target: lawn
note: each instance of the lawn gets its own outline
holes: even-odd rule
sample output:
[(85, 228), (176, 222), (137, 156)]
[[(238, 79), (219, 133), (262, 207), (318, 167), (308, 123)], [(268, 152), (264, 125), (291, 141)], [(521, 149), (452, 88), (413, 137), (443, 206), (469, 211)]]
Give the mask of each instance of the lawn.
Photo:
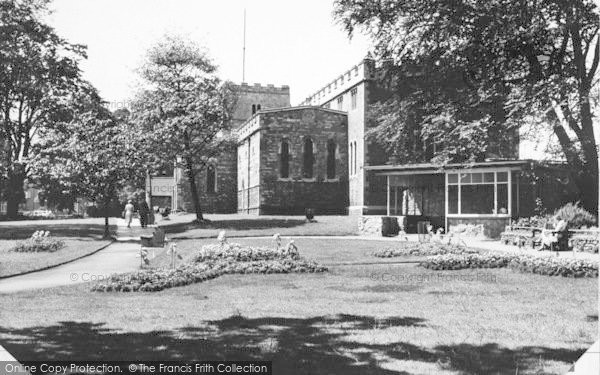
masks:
[(26, 253), (9, 251), (18, 240), (0, 240), (0, 277), (4, 277), (41, 269), (67, 262), (94, 252), (104, 246), (111, 242), (92, 238), (77, 238), (67, 237), (63, 238), (57, 237), (65, 242), (65, 247), (55, 252), (36, 252)]
[[(19, 360), (63, 359), (146, 360), (173, 359), (203, 360), (210, 359), (273, 359), (275, 374), (534, 374), (562, 374), (596, 340), (598, 313), (598, 288), (596, 279), (572, 279), (519, 273), (506, 269), (443, 271), (430, 271), (413, 264), (365, 264), (373, 250), (390, 242), (343, 240), (333, 241), (298, 239), (297, 243), (302, 255), (330, 264), (340, 263), (340, 256), (354, 265), (330, 266), (330, 272), (323, 274), (227, 275), (203, 283), (151, 293), (89, 293), (90, 285), (80, 285), (0, 296), (0, 343)], [(180, 241), (181, 252), (187, 257), (204, 241)]]
[[(357, 218), (350, 216), (317, 216), (313, 222), (307, 222), (304, 216), (255, 216), (243, 214), (233, 214), (229, 215), (205, 215), (208, 222), (196, 225), (181, 221), (176, 215), (173, 222), (163, 221), (159, 224), (173, 238), (185, 239), (217, 237), (220, 230), (225, 230), (229, 236), (270, 236), (276, 233), (288, 236), (317, 236), (321, 235), (334, 236), (341, 236), (356, 235), (358, 228)], [(190, 215), (185, 216), (191, 220)]]

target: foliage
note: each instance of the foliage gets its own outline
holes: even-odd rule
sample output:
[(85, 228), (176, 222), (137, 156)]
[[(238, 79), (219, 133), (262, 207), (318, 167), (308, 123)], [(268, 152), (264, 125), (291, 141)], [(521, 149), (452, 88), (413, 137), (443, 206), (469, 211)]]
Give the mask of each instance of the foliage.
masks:
[[(551, 133), (556, 137), (571, 168), (574, 181), (578, 186), (584, 208), (596, 212), (598, 196), (598, 154), (594, 139), (592, 94), (598, 89), (597, 70), (600, 61), (599, 16), (593, 0), (490, 0), (486, 1), (408, 0), (391, 1), (335, 0), (335, 18), (351, 36), (356, 31), (366, 33), (374, 41), (376, 58), (382, 67), (383, 85), (388, 92), (382, 95), (372, 117), (376, 127), (369, 135), (406, 162), (420, 161), (434, 155), (426, 151), (433, 142), (443, 147), (433, 159), (438, 162), (475, 160), (487, 157), (515, 157), (513, 137), (522, 123), (531, 123), (538, 140)], [(507, 145), (493, 149), (494, 143)]]
[(477, 251), (460, 245), (452, 244), (446, 244), (431, 242), (426, 243), (413, 242), (404, 244), (399, 247), (390, 247), (373, 252), (374, 257), (387, 258), (409, 256), (429, 256), (445, 254), (462, 254), (477, 253)]
[(590, 227), (595, 226), (597, 221), (595, 216), (590, 213), (580, 206), (578, 201), (577, 203), (568, 203), (563, 206), (557, 210), (553, 215), (558, 219), (566, 221), (568, 228), (573, 229), (577, 229)]
[(596, 225), (596, 217), (579, 205), (579, 202), (573, 203), (569, 202), (555, 211), (552, 215), (548, 214), (544, 215), (538, 215), (530, 217), (520, 218), (514, 223), (518, 226), (545, 228), (546, 224), (552, 222), (557, 219), (566, 221), (569, 229), (576, 229), (592, 227)]
[(515, 223), (516, 226), (530, 227), (541, 228), (545, 228), (546, 223), (550, 221), (552, 216), (548, 215), (542, 216), (537, 215), (535, 216), (518, 218)]
[(116, 201), (117, 193), (134, 173), (128, 161), (134, 150), (127, 145), (126, 132), (107, 109), (94, 88), (87, 85), (68, 102), (71, 109), (69, 117), (61, 125), (61, 130), (48, 132), (38, 146), (37, 156), (31, 162), (33, 175), (41, 186), (58, 186), (65, 192), (71, 195), (85, 197), (94, 202), (102, 211), (105, 218), (105, 235), (108, 236), (108, 218), (111, 214), (111, 204)]
[(50, 237), (50, 231), (35, 231), (29, 239), (22, 241), (18, 242), (10, 251), (17, 252), (54, 252), (59, 250), (65, 246), (64, 241), (56, 239)]
[(111, 276), (106, 282), (97, 284), (93, 287), (92, 291), (108, 292), (113, 291), (129, 292), (134, 291), (159, 291), (170, 287), (183, 286), (208, 280), (227, 274), (262, 274), (285, 273), (307, 273), (324, 272), (328, 269), (310, 261), (287, 259), (277, 259), (279, 260), (242, 262), (230, 261), (221, 261), (205, 263), (196, 263), (183, 265), (175, 269), (148, 269), (132, 273)]
[(194, 257), (193, 261), (197, 263), (204, 262), (212, 262), (225, 260), (241, 262), (266, 260), (289, 259), (298, 260), (300, 256), (297, 249), (288, 250), (288, 248), (281, 248), (275, 249), (258, 247), (246, 246), (234, 243), (225, 243), (223, 244), (212, 244), (203, 246), (199, 253)]
[(430, 269), (437, 270), (456, 270), (470, 268), (503, 268), (508, 267), (515, 270), (551, 276), (576, 277), (598, 277), (598, 262), (586, 259), (574, 259), (554, 257), (538, 257), (519, 254), (497, 253), (489, 253), (485, 254), (447, 254), (430, 257), (420, 263), (420, 266)]
[(229, 84), (222, 83), (216, 76), (216, 67), (199, 47), (193, 43), (176, 37), (167, 37), (149, 50), (146, 63), (141, 70), (141, 75), (146, 84), (146, 89), (139, 93), (132, 115), (132, 121), (142, 138), (137, 140), (137, 148), (145, 158), (145, 162), (155, 170), (165, 167), (165, 161), (175, 163), (184, 170), (190, 187), (193, 202), (198, 221), (203, 220), (196, 182), (197, 175), (208, 166), (216, 162), (216, 158), (225, 150), (233, 147), (232, 138), (229, 132), (231, 124), (231, 116), (235, 98)]
[(24, 198), (23, 183), (30, 174), (29, 158), (36, 156), (38, 149), (33, 147), (37, 139), (44, 137), (45, 133), (60, 128), (61, 119), (69, 109), (65, 104), (82, 83), (78, 63), (85, 56), (85, 47), (69, 43), (56, 34), (53, 28), (41, 22), (47, 13), (47, 0), (20, 1), (16, 0), (2, 0), (0, 4), (0, 101), (0, 141), (3, 157), (0, 177), (3, 196), (7, 203), (7, 214), (11, 217), (16, 217), (18, 205)]

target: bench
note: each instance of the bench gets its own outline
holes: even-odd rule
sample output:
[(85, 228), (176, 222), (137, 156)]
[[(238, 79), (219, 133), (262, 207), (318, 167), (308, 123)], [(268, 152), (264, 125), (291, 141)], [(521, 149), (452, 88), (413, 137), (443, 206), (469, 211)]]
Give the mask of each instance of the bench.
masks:
[(155, 253), (156, 248), (163, 249), (169, 241), (165, 234), (164, 229), (158, 228), (153, 232), (152, 236), (140, 236), (141, 242), (140, 255), (141, 261), (141, 265), (143, 268), (144, 263), (148, 264), (148, 249), (152, 249), (152, 258), (155, 258), (156, 254)]
[(518, 226), (514, 225), (510, 225), (506, 227), (505, 231), (500, 234), (501, 242), (508, 245), (509, 244), (521, 247), (526, 246), (530, 246), (533, 250), (537, 246), (541, 245), (541, 234), (544, 229), (536, 227)]

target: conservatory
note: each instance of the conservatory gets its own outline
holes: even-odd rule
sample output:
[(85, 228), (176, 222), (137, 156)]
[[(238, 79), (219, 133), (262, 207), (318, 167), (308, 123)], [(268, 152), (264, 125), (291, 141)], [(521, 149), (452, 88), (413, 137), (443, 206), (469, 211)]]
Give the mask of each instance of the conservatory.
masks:
[(428, 221), (436, 228), (444, 228), (446, 232), (459, 225), (466, 225), (482, 229), (482, 235), (489, 237), (497, 237), (510, 222), (511, 218), (519, 216), (520, 208), (521, 172), (532, 168), (533, 162), (529, 160), (511, 160), (509, 161), (492, 161), (456, 164), (447, 164), (443, 166), (428, 163), (420, 164), (371, 166), (365, 168), (371, 173), (387, 177), (387, 215), (403, 217), (409, 232), (415, 230), (417, 221)]

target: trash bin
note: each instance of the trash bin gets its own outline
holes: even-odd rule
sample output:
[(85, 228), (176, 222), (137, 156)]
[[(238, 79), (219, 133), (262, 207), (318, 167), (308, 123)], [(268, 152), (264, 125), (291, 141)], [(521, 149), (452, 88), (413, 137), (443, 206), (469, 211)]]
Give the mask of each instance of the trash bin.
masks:
[(421, 242), (429, 242), (429, 233), (427, 229), (430, 225), (430, 221), (419, 221), (417, 224), (418, 241)]
[(397, 217), (393, 217), (386, 216), (382, 217), (382, 228), (381, 226), (382, 235), (387, 237), (396, 236), (399, 234), (399, 230), (400, 230)]

